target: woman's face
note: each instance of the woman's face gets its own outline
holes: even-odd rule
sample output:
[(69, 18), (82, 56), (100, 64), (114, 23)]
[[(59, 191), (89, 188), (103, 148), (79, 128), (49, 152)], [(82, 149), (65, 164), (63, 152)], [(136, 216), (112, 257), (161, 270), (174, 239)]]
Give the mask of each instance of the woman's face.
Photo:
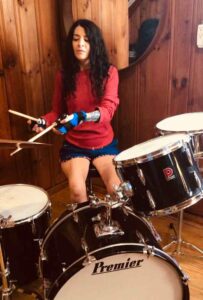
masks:
[(88, 38), (85, 31), (83, 27), (79, 26), (77, 26), (74, 31), (73, 36), (72, 44), (75, 57), (76, 57), (80, 64), (81, 68), (86, 68), (89, 66), (89, 62), (90, 46)]

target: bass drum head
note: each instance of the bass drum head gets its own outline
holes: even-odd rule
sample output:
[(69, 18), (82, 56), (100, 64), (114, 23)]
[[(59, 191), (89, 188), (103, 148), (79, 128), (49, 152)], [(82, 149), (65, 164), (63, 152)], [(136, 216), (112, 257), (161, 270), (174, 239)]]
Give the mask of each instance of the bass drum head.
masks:
[(97, 258), (95, 261), (83, 267), (84, 257), (79, 260), (64, 272), (55, 282), (47, 299), (62, 300), (68, 299), (75, 300), (86, 299), (90, 300), (101, 299), (110, 300), (114, 299), (121, 300), (133, 300), (137, 299), (142, 300), (156, 299), (173, 300), (184, 300), (189, 299), (189, 291), (187, 286), (183, 282), (184, 275), (174, 260), (162, 251), (153, 247), (154, 254), (152, 255), (142, 253), (146, 246), (138, 244), (121, 245), (123, 244), (103, 248), (91, 253), (91, 258)]

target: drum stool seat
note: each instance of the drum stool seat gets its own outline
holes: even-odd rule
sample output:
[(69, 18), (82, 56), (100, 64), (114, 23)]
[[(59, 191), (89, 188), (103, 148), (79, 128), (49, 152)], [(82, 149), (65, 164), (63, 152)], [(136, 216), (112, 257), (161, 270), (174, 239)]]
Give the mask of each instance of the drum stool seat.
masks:
[(93, 178), (99, 178), (100, 176), (100, 175), (95, 167), (91, 164), (90, 165), (87, 178), (86, 181), (87, 191), (89, 195), (93, 195), (94, 194), (93, 191)]

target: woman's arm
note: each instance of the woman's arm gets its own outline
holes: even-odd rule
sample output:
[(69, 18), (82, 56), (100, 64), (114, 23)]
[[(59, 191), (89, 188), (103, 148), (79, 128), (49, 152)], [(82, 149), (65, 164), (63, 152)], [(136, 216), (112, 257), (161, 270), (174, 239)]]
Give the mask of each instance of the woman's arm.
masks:
[(118, 86), (119, 82), (118, 73), (117, 69), (113, 66), (110, 66), (109, 72), (109, 76), (106, 83), (105, 87), (104, 96), (103, 96), (100, 104), (96, 107), (100, 112), (100, 117), (99, 122), (110, 122), (113, 117), (119, 103), (118, 92)]
[(58, 71), (55, 78), (54, 89), (54, 91), (52, 99), (52, 110), (46, 114), (41, 117), (42, 118), (46, 121), (46, 125), (48, 126), (52, 124), (62, 113), (62, 75), (61, 71)]

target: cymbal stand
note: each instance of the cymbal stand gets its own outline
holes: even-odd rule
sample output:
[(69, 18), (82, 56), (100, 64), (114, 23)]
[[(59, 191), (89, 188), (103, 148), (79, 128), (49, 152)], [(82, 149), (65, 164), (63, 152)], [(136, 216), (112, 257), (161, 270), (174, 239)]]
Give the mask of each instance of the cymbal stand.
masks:
[(191, 243), (187, 242), (182, 239), (182, 233), (183, 215), (183, 210), (181, 210), (179, 214), (178, 235), (176, 232), (174, 228), (173, 227), (176, 236), (169, 244), (163, 247), (163, 250), (168, 250), (171, 246), (175, 244), (176, 245), (176, 249), (172, 252), (172, 255), (176, 255), (174, 254), (180, 255), (184, 255), (183, 251), (182, 253), (181, 250), (181, 246), (185, 246), (193, 250), (195, 250), (201, 254), (200, 256), (196, 256), (202, 258), (203, 258), (203, 250), (198, 247), (195, 245)]
[(2, 284), (2, 295), (1, 299), (4, 300), (11, 300), (12, 298), (12, 294), (15, 287), (9, 279), (10, 272), (9, 270), (8, 263), (5, 269), (5, 266), (3, 256), (1, 244), (0, 245), (0, 266), (1, 270)]

